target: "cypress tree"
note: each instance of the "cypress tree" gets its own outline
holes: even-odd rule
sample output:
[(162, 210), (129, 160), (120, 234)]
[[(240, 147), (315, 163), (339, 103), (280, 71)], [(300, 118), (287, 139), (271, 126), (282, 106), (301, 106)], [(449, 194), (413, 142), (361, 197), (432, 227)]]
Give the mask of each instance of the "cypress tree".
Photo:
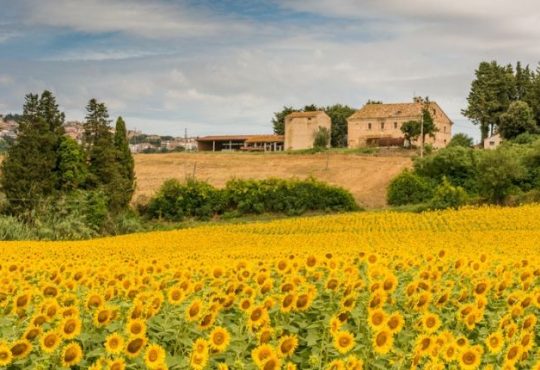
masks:
[(118, 200), (119, 206), (125, 207), (129, 204), (135, 188), (134, 160), (130, 150), (125, 122), (122, 117), (119, 117), (116, 122), (114, 138), (114, 145), (116, 150), (118, 163), (120, 174), (120, 184), (121, 191), (119, 195), (122, 195)]
[(56, 188), (58, 173), (57, 162), (57, 152), (63, 133), (64, 114), (59, 111), (55, 98), (51, 92), (45, 90), (40, 97), (36, 94), (28, 94), (25, 98), (25, 103), (23, 107), (23, 115), (19, 125), (19, 133), (15, 142), (10, 148), (5, 159), (2, 164), (2, 175), (0, 181), (11, 211), (16, 214), (35, 208), (40, 200), (44, 197), (54, 194)]

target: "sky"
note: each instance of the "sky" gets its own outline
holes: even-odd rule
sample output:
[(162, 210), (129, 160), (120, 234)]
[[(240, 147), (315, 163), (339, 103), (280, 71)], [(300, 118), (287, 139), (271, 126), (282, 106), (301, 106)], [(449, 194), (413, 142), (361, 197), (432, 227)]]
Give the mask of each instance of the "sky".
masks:
[(123, 115), (129, 128), (162, 135), (183, 135), (186, 128), (189, 135), (270, 133), (272, 115), (284, 106), (301, 107), (308, 104), (323, 106), (339, 103), (359, 108), (369, 99), (387, 102), (409, 102), (416, 95), (436, 100), (454, 122), (453, 132), (464, 132), (478, 139), (478, 129), (461, 115), (476, 67), (482, 60), (495, 60), (503, 64), (521, 62), (535, 68), (540, 60), (540, 9), (535, 0), (461, 0), (445, 1), (423, 0), (31, 0), (0, 0), (0, 113), (20, 112), (26, 93), (52, 90), (68, 120), (83, 120), (86, 104), (91, 97), (106, 102), (112, 119)]

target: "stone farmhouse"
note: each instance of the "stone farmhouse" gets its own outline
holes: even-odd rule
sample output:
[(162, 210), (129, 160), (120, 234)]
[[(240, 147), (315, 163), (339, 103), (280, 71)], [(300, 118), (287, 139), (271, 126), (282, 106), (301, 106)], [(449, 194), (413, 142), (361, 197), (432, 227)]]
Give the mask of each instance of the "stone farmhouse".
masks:
[(330, 133), (331, 127), (331, 118), (323, 111), (310, 111), (306, 112), (293, 112), (285, 117), (285, 142), (284, 144), (285, 150), (290, 150), (309, 149), (313, 147), (315, 136), (320, 128), (326, 128)]
[[(408, 143), (404, 143), (404, 136), (401, 130), (402, 123), (413, 120), (420, 121), (424, 104), (420, 99), (410, 103), (386, 104), (367, 104), (347, 119), (348, 125), (348, 148), (354, 148), (368, 146), (402, 146)], [(441, 148), (446, 146), (450, 142), (453, 123), (436, 102), (429, 102), (429, 110), (439, 131), (435, 133), (435, 137), (426, 136), (426, 143), (431, 144), (435, 148)], [(413, 145), (419, 145), (420, 139), (418, 139)]]

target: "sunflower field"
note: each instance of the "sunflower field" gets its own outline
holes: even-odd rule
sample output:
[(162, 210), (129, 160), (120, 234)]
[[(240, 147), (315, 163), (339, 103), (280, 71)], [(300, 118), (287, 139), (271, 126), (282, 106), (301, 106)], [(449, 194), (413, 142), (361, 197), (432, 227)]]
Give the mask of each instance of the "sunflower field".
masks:
[(415, 214), (387, 212), (311, 217), (248, 224), (207, 226), (168, 232), (157, 232), (75, 242), (0, 242), (0, 368), (4, 369), (244, 369), (249, 370), (302, 369), (540, 369), (540, 205), (515, 208), (488, 207)]

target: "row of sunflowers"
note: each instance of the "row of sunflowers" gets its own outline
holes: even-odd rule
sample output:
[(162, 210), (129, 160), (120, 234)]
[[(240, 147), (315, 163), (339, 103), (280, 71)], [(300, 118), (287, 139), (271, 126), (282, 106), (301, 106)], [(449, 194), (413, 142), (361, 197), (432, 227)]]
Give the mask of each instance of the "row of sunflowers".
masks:
[(269, 370), (276, 369), (540, 369), (540, 205), (515, 208), (492, 207), (412, 214), (388, 212), (312, 217), (239, 225), (207, 226), (175, 231), (140, 234), (78, 242), (0, 242), (0, 368), (13, 369), (221, 369)]

